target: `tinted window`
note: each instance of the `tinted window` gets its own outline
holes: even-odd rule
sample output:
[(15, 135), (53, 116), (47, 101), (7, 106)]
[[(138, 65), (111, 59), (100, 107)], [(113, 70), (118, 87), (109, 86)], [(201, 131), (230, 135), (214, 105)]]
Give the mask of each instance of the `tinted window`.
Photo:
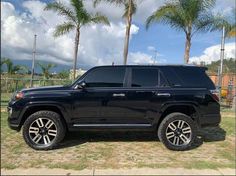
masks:
[(156, 87), (158, 84), (158, 69), (142, 69), (136, 68), (138, 69), (132, 69), (132, 81), (131, 86), (134, 87)]
[(201, 88), (205, 88), (214, 89), (215, 86), (214, 85), (208, 76), (206, 75), (205, 70), (204, 68), (196, 67), (167, 67), (162, 69), (169, 82), (171, 82), (173, 86), (193, 87)]
[(125, 72), (125, 68), (113, 67), (104, 67), (102, 68), (98, 68), (90, 72), (85, 78), (86, 86), (89, 87), (123, 87), (123, 84)]
[(171, 86), (178, 87), (182, 85), (181, 79), (180, 81), (179, 79), (174, 71), (171, 67), (160, 67), (160, 70), (164, 73), (165, 77), (171, 85)]
[(167, 81), (161, 72), (159, 70), (159, 81), (158, 86), (161, 87), (165, 87), (169, 86)]
[(183, 81), (183, 85), (189, 87), (197, 87), (210, 88), (214, 88), (214, 84), (212, 82), (206, 74), (204, 69), (203, 68), (193, 67), (185, 67), (187, 68), (176, 67), (174, 69), (178, 76), (181, 77), (182, 81)]

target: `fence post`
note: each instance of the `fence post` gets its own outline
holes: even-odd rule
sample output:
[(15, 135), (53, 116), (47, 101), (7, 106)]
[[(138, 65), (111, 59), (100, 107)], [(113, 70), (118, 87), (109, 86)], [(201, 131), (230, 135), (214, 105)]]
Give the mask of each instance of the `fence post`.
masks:
[(8, 78), (6, 78), (6, 91), (8, 94)]
[(18, 80), (16, 80), (15, 92), (16, 91), (18, 90)]

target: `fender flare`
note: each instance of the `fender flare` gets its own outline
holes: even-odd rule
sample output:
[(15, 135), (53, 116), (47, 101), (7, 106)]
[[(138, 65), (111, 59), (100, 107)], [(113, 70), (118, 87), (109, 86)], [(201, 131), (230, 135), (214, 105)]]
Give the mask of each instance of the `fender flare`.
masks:
[(29, 109), (37, 107), (44, 106), (54, 107), (58, 109), (62, 115), (63, 116), (62, 118), (66, 121), (64, 122), (69, 123), (70, 120), (68, 111), (63, 106), (56, 102), (30, 102), (26, 104), (24, 108), (21, 112), (19, 118), (22, 126), (22, 120), (24, 116), (24, 115)]
[(161, 117), (164, 112), (169, 108), (173, 106), (189, 106), (193, 108), (194, 108), (195, 112), (196, 110), (196, 115), (195, 119), (197, 122), (197, 124), (200, 124), (200, 120), (201, 114), (200, 112), (198, 103), (191, 101), (189, 102), (167, 102), (162, 105), (160, 111), (158, 112), (162, 115), (159, 116)]

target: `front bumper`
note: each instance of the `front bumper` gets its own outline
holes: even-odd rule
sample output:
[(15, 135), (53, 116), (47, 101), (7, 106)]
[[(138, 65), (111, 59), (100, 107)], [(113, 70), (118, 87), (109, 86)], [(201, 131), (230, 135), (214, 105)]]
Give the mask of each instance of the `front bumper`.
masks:
[(13, 108), (11, 107), (7, 107), (8, 115), (8, 126), (13, 130), (20, 131), (21, 127), (18, 115), (18, 113), (14, 112)]

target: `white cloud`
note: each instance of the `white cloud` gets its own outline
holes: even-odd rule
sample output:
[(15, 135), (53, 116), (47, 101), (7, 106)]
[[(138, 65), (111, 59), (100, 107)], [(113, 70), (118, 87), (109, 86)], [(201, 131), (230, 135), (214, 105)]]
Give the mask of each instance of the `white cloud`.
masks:
[[(130, 64), (134, 63), (132, 64), (154, 64), (155, 62), (155, 60), (150, 55), (139, 52), (135, 53), (130, 53), (129, 56), (130, 59), (128, 63)], [(133, 62), (130, 62), (131, 61)]]
[(213, 13), (215, 14), (220, 13), (222, 15), (227, 16), (232, 14), (232, 10), (236, 8), (236, 5), (235, 0), (218, 0), (216, 1), (216, 5), (213, 9)]
[[(212, 61), (216, 61), (220, 59), (220, 51), (221, 46), (219, 45), (216, 45), (209, 47), (204, 50), (202, 55), (200, 56), (191, 57), (190, 60), (191, 63), (196, 62), (194, 63), (198, 63), (205, 62), (207, 64), (211, 63)], [(232, 42), (233, 43), (226, 43), (225, 46), (225, 58), (227, 59), (231, 58), (235, 58), (236, 54), (236, 48), (235, 50), (236, 44), (236, 43)]]
[[(10, 57), (10, 58), (18, 60), (32, 60), (32, 50), (34, 34), (37, 34), (37, 49), (36, 60), (40, 60), (58, 63), (60, 64), (71, 65), (72, 63), (74, 43), (74, 31), (68, 34), (58, 38), (53, 38), (52, 35), (56, 25), (62, 23), (64, 19), (51, 11), (44, 11), (43, 9), (46, 3), (36, 0), (32, 1), (24, 1), (22, 5), (25, 11), (18, 11), (10, 2), (1, 2), (1, 35), (2, 33), (1, 41), (2, 45), (1, 50), (2, 56)], [(101, 9), (106, 9), (105, 13), (109, 13), (113, 14), (111, 21), (111, 26), (97, 25), (93, 25), (83, 28), (82, 27), (81, 35), (78, 59), (78, 66), (88, 67), (93, 65), (110, 64), (114, 61), (117, 64), (123, 64), (123, 58), (122, 56), (125, 31), (125, 23), (120, 16), (119, 8), (114, 8), (114, 10), (109, 9), (105, 6), (101, 6)], [(129, 63), (138, 63), (139, 61), (143, 63), (148, 63), (152, 62), (151, 57), (148, 55), (139, 52), (137, 53), (130, 53)], [(139, 32), (139, 27), (132, 23), (131, 32), (131, 38)], [(99, 8), (95, 9), (86, 3), (86, 7), (93, 9), (93, 12), (101, 10)], [(67, 3), (69, 1), (62, 0)], [(142, 60), (141, 57), (145, 57)]]
[[(98, 10), (104, 14), (109, 17), (110, 20), (117, 22), (121, 21), (121, 17), (123, 16), (124, 12), (124, 6), (122, 5), (116, 5), (107, 3), (103, 1), (97, 5), (96, 9), (93, 8), (91, 4), (94, 2), (91, 0), (86, 0), (85, 5), (89, 11), (93, 12)], [(159, 7), (164, 4), (165, 0), (136, 0), (137, 6), (137, 11), (135, 15), (134, 16), (133, 20), (136, 22), (144, 24), (148, 16), (149, 16)], [(64, 0), (62, 1), (66, 1), (68, 0)], [(123, 21), (125, 21), (124, 18)]]

